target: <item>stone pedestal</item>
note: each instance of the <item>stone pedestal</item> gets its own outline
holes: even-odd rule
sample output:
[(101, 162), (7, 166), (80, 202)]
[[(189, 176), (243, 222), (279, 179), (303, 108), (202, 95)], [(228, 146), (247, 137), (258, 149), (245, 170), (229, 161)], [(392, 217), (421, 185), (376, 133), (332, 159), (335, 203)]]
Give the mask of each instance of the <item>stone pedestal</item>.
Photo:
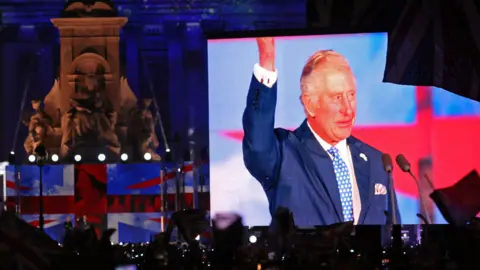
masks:
[(90, 18), (59, 18), (51, 19), (52, 23), (57, 27), (60, 33), (60, 52), (61, 56), (59, 84), (60, 91), (59, 106), (62, 114), (70, 108), (69, 99), (75, 91), (75, 84), (81, 75), (93, 74), (103, 77), (106, 84), (106, 93), (113, 109), (118, 113), (120, 112), (121, 102), (121, 96), (118, 90), (121, 88), (120, 71), (119, 40), (120, 29), (125, 25), (128, 19), (123, 17), (109, 17), (103, 18), (94, 17)]

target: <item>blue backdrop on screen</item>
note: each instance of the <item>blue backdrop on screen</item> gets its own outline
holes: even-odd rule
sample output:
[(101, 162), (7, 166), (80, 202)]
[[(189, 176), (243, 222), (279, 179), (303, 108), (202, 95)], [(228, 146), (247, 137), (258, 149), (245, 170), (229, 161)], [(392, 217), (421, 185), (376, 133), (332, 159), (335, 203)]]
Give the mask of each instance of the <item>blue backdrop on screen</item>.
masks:
[[(48, 165), (43, 167), (43, 183), (44, 205), (45, 214), (44, 216), (45, 224), (44, 228), (46, 233), (54, 239), (58, 241), (62, 241), (64, 233), (64, 228), (63, 223), (68, 215), (74, 220), (74, 198), (74, 165)], [(39, 207), (38, 203), (40, 172), (40, 167), (33, 165), (25, 165), (21, 166), (6, 166), (7, 194), (10, 201), (14, 200), (18, 190), (20, 191), (21, 200), (20, 211), (22, 219), (35, 226), (39, 226)], [(19, 185), (18, 189), (15, 187), (17, 183), (16, 178), (20, 173)]]
[[(112, 237), (112, 241), (117, 242), (145, 242), (150, 241), (153, 236), (161, 231), (161, 226), (162, 216), (160, 212), (161, 208), (160, 199), (162, 190), (166, 189), (169, 206), (163, 219), (166, 225), (174, 209), (173, 200), (173, 195), (175, 192), (175, 183), (177, 175), (177, 164), (142, 163), (142, 164), (112, 164), (107, 166), (108, 178), (108, 227), (117, 229), (117, 231)], [(185, 163), (185, 189), (187, 193), (192, 193), (193, 175), (190, 163)], [(161, 169), (166, 170), (165, 179), (166, 188), (161, 184)]]
[[(107, 178), (106, 212), (103, 214), (106, 218), (108, 227), (117, 229), (111, 240), (115, 242), (145, 242), (150, 241), (153, 235), (160, 232), (162, 218), (160, 204), (160, 168), (166, 169), (165, 179), (167, 195), (170, 201), (170, 206), (167, 210), (163, 220), (167, 223), (174, 208), (173, 197), (177, 172), (177, 164), (144, 163), (142, 164), (110, 164), (105, 166)], [(44, 228), (47, 234), (57, 241), (62, 241), (64, 233), (64, 222), (68, 216), (75, 220), (76, 207), (75, 196), (75, 175), (74, 171), (75, 165), (45, 165), (43, 169), (45, 224)], [(30, 165), (21, 166), (7, 166), (6, 171), (7, 187), (7, 194), (10, 201), (15, 201), (17, 190), (20, 191), (21, 204), (20, 205), (21, 217), (33, 226), (39, 226), (39, 189), (40, 171), (38, 166)], [(187, 193), (192, 194), (193, 177), (192, 164), (185, 162), (184, 169), (185, 189)], [(19, 186), (16, 189), (18, 175), (20, 175)], [(201, 171), (206, 168), (197, 168)]]
[(131, 194), (159, 194), (160, 190), (160, 186), (157, 184), (132, 190), (129, 187), (136, 184), (157, 179), (159, 179), (161, 166), (159, 164), (149, 163), (144, 163), (142, 164), (112, 164), (107, 166), (108, 178), (109, 185), (107, 185), (108, 194), (122, 195)]

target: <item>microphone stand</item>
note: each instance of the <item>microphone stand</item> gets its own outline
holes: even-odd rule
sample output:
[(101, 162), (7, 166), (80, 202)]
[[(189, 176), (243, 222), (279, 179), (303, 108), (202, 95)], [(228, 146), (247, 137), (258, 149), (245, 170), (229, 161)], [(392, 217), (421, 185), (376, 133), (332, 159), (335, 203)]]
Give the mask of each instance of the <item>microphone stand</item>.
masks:
[[(175, 184), (175, 212), (178, 212), (183, 210), (184, 206), (184, 199), (181, 194), (184, 194), (184, 190), (185, 189), (181, 190), (184, 184), (183, 177), (184, 176), (183, 169), (184, 171), (183, 161), (180, 162), (182, 163), (177, 163), (176, 171)], [(175, 227), (175, 231), (176, 239), (179, 243), (183, 240), (183, 236), (179, 233), (179, 231), (177, 227)]]
[(178, 164), (176, 175), (176, 205), (176, 211), (180, 211), (184, 209), (186, 205), (185, 192), (185, 176), (184, 167), (184, 163), (182, 160), (182, 162)]
[(19, 169), (17, 165), (15, 165), (15, 183), (16, 187), (15, 188), (16, 193), (15, 202), (16, 200), (15, 213), (18, 216), (22, 215), (21, 214), (21, 195), (20, 191), (21, 181), (21, 174)]
[(191, 163), (192, 161), (192, 178), (193, 176), (192, 183), (192, 209), (194, 209), (198, 208), (198, 176), (196, 166), (196, 153), (195, 149), (196, 145), (195, 138), (195, 130), (194, 119), (195, 113), (193, 107), (190, 107), (189, 110), (190, 126), (188, 134), (189, 152), (189, 158)]
[(200, 174), (199, 177), (199, 183), (200, 187), (199, 196), (199, 203), (198, 207), (201, 208), (202, 208), (203, 197), (205, 181), (205, 176), (202, 174)]
[(397, 223), (397, 215), (396, 210), (395, 195), (394, 197), (395, 192), (393, 180), (392, 169), (386, 171), (387, 171), (389, 186), (390, 201), (392, 222), (391, 227), (391, 236), (393, 240), (392, 243), (392, 254), (390, 266), (394, 269), (401, 266), (402, 262), (402, 247), (403, 245), (401, 235), (401, 225)]
[(175, 174), (175, 212), (177, 212), (181, 210), (180, 201), (180, 188), (181, 182), (180, 184), (181, 179), (181, 175), (180, 169), (181, 171), (180, 165), (179, 167), (177, 163), (177, 166)]
[(408, 172), (410, 175), (414, 180), (417, 185), (417, 189), (419, 193), (419, 197), (421, 205), (424, 210), (426, 215), (425, 218), (428, 224), (430, 224), (432, 223), (430, 214), (427, 207), (421, 191), (420, 184), (418, 180), (410, 170)]
[(182, 184), (181, 187), (182, 187), (181, 192), (181, 210), (183, 210), (187, 207), (185, 189), (186, 191), (185, 171), (185, 165), (184, 161), (181, 165), (180, 177), (181, 183)]
[(395, 195), (394, 197), (395, 192), (392, 173), (391, 171), (389, 172), (388, 173), (389, 189), (390, 197), (390, 201), (392, 216), (392, 223), (393, 225), (397, 224), (397, 217), (396, 208)]
[(402, 248), (401, 229), (401, 225), (397, 223), (397, 217), (395, 199), (394, 193), (393, 178), (391, 170), (388, 174), (389, 184), (390, 201), (392, 218), (392, 227), (391, 232), (393, 240), (392, 246), (393, 250), (393, 263), (394, 265), (398, 263), (399, 264), (401, 260)]
[(39, 159), (38, 164), (37, 162), (40, 171), (39, 174), (39, 226), (40, 230), (44, 231), (44, 211), (43, 192), (43, 161)]
[(161, 232), (164, 232), (165, 230), (165, 214), (166, 209), (165, 205), (166, 205), (165, 197), (166, 183), (167, 172), (166, 168), (161, 168), (160, 171), (161, 182), (160, 185), (160, 199), (161, 223)]

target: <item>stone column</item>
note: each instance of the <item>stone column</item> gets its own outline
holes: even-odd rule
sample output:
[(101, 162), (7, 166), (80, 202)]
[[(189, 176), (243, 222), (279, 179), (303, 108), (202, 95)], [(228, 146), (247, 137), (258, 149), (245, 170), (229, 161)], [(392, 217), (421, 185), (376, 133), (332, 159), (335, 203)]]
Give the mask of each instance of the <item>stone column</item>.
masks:
[(139, 84), (139, 71), (140, 67), (139, 56), (139, 50), (138, 45), (140, 41), (141, 28), (135, 27), (134, 26), (130, 27), (127, 26), (124, 30), (125, 35), (126, 55), (126, 63), (121, 63), (125, 65), (126, 74), (130, 87), (137, 97), (140, 97)]
[[(176, 22), (166, 22), (164, 28), (168, 37), (169, 69), (169, 101), (172, 106), (170, 107), (171, 123), (171, 130), (170, 134), (167, 134), (167, 137), (173, 138), (174, 134), (178, 134), (184, 139), (185, 122), (188, 120), (187, 116), (186, 98), (187, 94), (185, 90), (186, 80), (184, 66), (184, 50), (185, 42), (183, 33), (184, 29), (184, 23), (178, 24)], [(175, 158), (181, 157), (182, 153), (182, 146), (181, 144), (174, 148)]]
[(186, 57), (184, 61), (185, 65), (184, 71), (185, 71), (186, 92), (187, 94), (186, 98), (188, 106), (187, 111), (187, 127), (195, 132), (192, 136), (198, 149), (203, 147), (208, 141), (208, 130), (200, 130), (199, 127), (207, 127), (208, 121), (208, 117), (206, 113), (208, 110), (208, 90), (207, 75), (208, 77), (206, 50), (206, 40), (203, 35), (203, 31), (198, 23), (189, 23), (184, 33), (186, 46), (184, 53)]

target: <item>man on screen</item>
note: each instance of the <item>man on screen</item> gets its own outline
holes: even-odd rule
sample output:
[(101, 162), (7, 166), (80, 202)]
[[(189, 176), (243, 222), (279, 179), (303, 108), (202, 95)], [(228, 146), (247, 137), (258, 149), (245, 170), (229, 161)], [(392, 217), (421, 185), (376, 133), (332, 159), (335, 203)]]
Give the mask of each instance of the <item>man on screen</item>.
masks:
[(391, 214), (394, 210), (399, 220), (398, 208), (390, 210), (388, 177), (383, 168), (381, 157), (382, 153), (351, 135), (356, 113), (356, 82), (355, 77), (345, 57), (335, 51), (327, 50), (318, 51), (309, 58), (303, 69), (300, 81), (301, 94), (300, 98), (307, 118), (296, 130), (292, 131), (274, 127), (274, 118), (277, 95), (277, 71), (275, 67), (275, 42), (273, 38), (257, 38), (260, 60), (255, 66), (247, 98), (247, 103), (243, 118), (244, 137), (243, 142), (243, 152), (246, 168), (262, 185), (268, 197), (271, 214), (279, 206), (287, 207), (293, 212), (295, 223), (300, 226), (326, 225), (341, 222), (352, 221), (356, 224), (388, 224), (386, 212)]

